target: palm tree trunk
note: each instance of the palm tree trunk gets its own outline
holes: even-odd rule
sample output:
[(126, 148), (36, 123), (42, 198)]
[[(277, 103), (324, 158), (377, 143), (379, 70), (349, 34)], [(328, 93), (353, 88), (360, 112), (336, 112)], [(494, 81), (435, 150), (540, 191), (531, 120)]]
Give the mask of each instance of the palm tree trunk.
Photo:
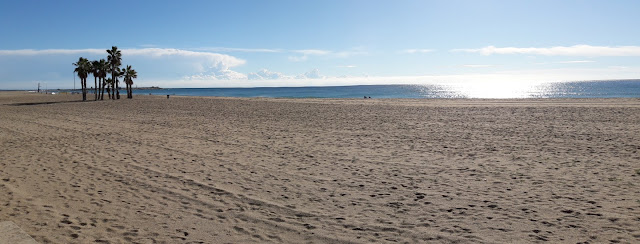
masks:
[(94, 89), (95, 101), (99, 100), (98, 99), (98, 88), (97, 77), (94, 76)]
[(119, 88), (119, 82), (120, 81), (116, 80), (116, 98), (119, 99), (120, 99)]
[(104, 100), (104, 89), (106, 85), (107, 87), (107, 84), (104, 77), (103, 79), (102, 77), (102, 92), (99, 93), (101, 93), (100, 96), (100, 100)]
[[(113, 94), (114, 90), (113, 89), (114, 85), (113, 82), (110, 85), (111, 89), (110, 93), (111, 91), (110, 97), (111, 99), (115, 100), (115, 99), (112, 94)], [(112, 65), (112, 81), (115, 81), (115, 69)]]
[(102, 83), (102, 78), (99, 78), (98, 81), (98, 90), (97, 94), (98, 100), (101, 100)]
[(99, 80), (100, 85), (99, 92), (99, 99), (102, 100), (103, 100), (104, 90), (104, 82), (102, 78), (102, 76)]
[(82, 82), (82, 89), (83, 101), (86, 101), (86, 78), (83, 78), (81, 82)]

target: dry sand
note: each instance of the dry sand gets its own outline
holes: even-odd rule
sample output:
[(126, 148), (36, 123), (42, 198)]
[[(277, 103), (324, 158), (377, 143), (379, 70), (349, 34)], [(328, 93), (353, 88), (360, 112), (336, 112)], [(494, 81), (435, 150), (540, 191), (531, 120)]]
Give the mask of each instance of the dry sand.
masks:
[(640, 242), (640, 99), (446, 100), (415, 100), (208, 98), (137, 96), (132, 100), (77, 102), (80, 96), (28, 94), (21, 92), (2, 92), (0, 98), (0, 221), (12, 221), (41, 243), (338, 243), (343, 242), (366, 243), (378, 242), (421, 243), (527, 243), (531, 242), (572, 243)]

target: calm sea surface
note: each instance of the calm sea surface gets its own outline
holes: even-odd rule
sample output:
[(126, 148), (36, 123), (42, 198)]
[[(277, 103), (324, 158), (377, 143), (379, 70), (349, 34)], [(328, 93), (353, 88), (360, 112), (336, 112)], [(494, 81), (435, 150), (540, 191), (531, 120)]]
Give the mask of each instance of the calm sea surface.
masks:
[(369, 85), (347, 86), (315, 87), (272, 87), (250, 88), (168, 88), (156, 90), (135, 90), (134, 93), (138, 94), (200, 96), (245, 97), (271, 97), (294, 98), (361, 98), (365, 96), (375, 98), (619, 98), (640, 97), (640, 80), (611, 80), (606, 81), (559, 82), (549, 83), (537, 83), (521, 84), (513, 82), (507, 83), (462, 83), (419, 85)]

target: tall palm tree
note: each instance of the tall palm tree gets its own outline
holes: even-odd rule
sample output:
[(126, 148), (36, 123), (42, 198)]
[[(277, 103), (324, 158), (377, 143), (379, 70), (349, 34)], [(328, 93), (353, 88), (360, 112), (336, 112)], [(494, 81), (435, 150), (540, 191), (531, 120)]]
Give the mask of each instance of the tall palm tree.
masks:
[(127, 86), (127, 98), (130, 99), (132, 98), (132, 89), (133, 79), (137, 78), (137, 72), (133, 69), (132, 69), (131, 65), (127, 65), (124, 71), (124, 81)]
[(98, 77), (100, 76), (99, 71), (100, 73), (100, 69), (99, 65), (100, 65), (99, 61), (95, 60), (91, 62), (91, 72), (94, 77), (94, 91), (95, 99), (93, 100), (97, 101), (98, 99)]
[(106, 86), (106, 82), (105, 80), (108, 73), (109, 67), (110, 66), (108, 62), (104, 59), (101, 59), (98, 64), (99, 76), (100, 80), (101, 78), (100, 86), (100, 90), (99, 90), (101, 94), (100, 96), (100, 100), (103, 100), (104, 96), (105, 86)]
[(78, 75), (81, 81), (82, 93), (83, 97), (83, 101), (86, 101), (86, 79), (91, 71), (91, 64), (88, 59), (81, 57), (80, 57), (78, 61), (72, 64), (77, 67), (74, 70)]
[(118, 88), (119, 90), (119, 87), (117, 78), (117, 74), (119, 71), (119, 67), (121, 63), (122, 58), (121, 51), (117, 49), (117, 46), (112, 46), (112, 50), (106, 50), (109, 55), (108, 56), (108, 60), (111, 65), (111, 69), (110, 70), (112, 74), (112, 79), (114, 80), (115, 84), (115, 92), (117, 92), (117, 99), (119, 99), (120, 98)]

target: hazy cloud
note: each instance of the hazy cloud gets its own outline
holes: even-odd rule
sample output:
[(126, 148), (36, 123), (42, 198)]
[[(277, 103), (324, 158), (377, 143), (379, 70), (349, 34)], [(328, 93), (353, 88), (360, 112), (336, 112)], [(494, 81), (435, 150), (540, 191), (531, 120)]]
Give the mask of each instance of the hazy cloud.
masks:
[(235, 71), (229, 70), (217, 70), (213, 69), (209, 72), (204, 73), (188, 76), (186, 76), (185, 79), (190, 80), (242, 80), (247, 78), (247, 76), (241, 73)]
[(343, 51), (341, 51), (333, 53), (334, 56), (340, 58), (346, 58), (359, 55), (365, 55), (370, 54), (362, 47), (357, 47), (359, 48), (354, 48), (349, 50)]
[(425, 53), (433, 52), (435, 50), (431, 49), (408, 49), (400, 51), (400, 53), (408, 54)]
[(478, 68), (494, 67), (496, 65), (482, 64), (465, 64), (467, 65), (462, 65), (463, 67)]
[(561, 61), (556, 63), (566, 64), (583, 63), (592, 63), (596, 61), (588, 60), (575, 60), (571, 61)]
[(295, 50), (291, 51), (291, 52), (299, 54), (303, 54), (300, 56), (289, 56), (288, 58), (290, 61), (297, 62), (307, 61), (309, 56), (322, 56), (327, 55), (331, 53), (331, 51), (323, 50), (311, 49), (308, 49), (304, 50)]
[(294, 50), (291, 52), (298, 53), (305, 55), (326, 55), (332, 53), (331, 51), (323, 50), (311, 49), (308, 49), (304, 50)]
[(218, 47), (210, 47), (206, 48), (197, 48), (192, 50), (201, 51), (224, 52), (239, 52), (258, 53), (277, 53), (284, 52), (284, 50), (278, 49), (257, 48), (238, 48)]
[(314, 69), (312, 70), (307, 72), (301, 75), (296, 76), (296, 79), (318, 79), (325, 78), (321, 75), (320, 74), (319, 69)]
[(314, 49), (296, 50), (292, 50), (293, 53), (302, 54), (299, 56), (290, 56), (287, 58), (291, 61), (297, 62), (306, 61), (311, 56), (321, 56), (335, 58), (346, 58), (357, 55), (365, 55), (369, 53), (362, 48), (354, 48), (354, 49), (343, 51), (334, 51)]
[(558, 56), (587, 56), (591, 57), (598, 56), (640, 56), (640, 46), (620, 46), (616, 47), (602, 46), (578, 45), (572, 46), (560, 46), (544, 48), (538, 48), (530, 47), (526, 48), (512, 47), (503, 47), (501, 48), (493, 46), (489, 46), (477, 49), (453, 49), (452, 52), (460, 52), (479, 53), (483, 55), (502, 54), (524, 54), (535, 55)]

